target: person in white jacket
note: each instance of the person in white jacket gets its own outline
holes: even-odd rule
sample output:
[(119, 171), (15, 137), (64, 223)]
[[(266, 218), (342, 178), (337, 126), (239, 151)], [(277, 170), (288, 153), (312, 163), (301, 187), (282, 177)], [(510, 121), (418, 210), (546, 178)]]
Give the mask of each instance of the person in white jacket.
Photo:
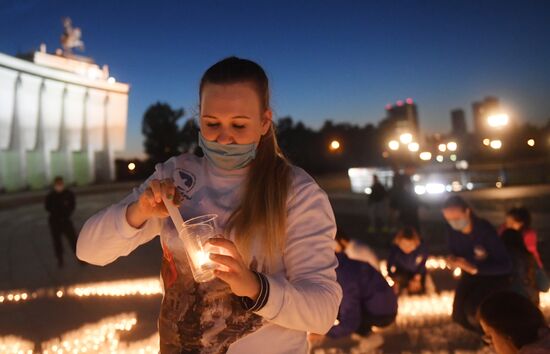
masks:
[[(342, 294), (335, 272), (337, 261), (332, 247), (336, 229), (334, 215), (326, 195), (308, 174), (288, 162), (277, 145), (269, 102), (269, 84), (264, 70), (251, 60), (229, 57), (215, 64), (206, 71), (200, 83), (200, 123), (199, 144), (205, 157), (184, 153), (157, 166), (153, 175), (123, 200), (97, 213), (86, 222), (78, 238), (77, 255), (81, 260), (98, 265), (105, 265), (131, 253), (134, 249), (160, 235), (163, 254), (161, 273), (164, 292), (159, 318), (160, 353), (229, 353), (234, 354), (307, 353), (306, 332), (325, 333), (332, 327), (336, 318)], [(209, 242), (224, 249), (223, 255), (211, 255), (212, 261), (224, 265), (215, 271), (216, 279), (205, 283), (194, 282), (183, 245), (162, 201), (163, 196), (170, 200), (180, 200), (179, 210), (184, 219), (212, 213), (218, 215), (218, 227), (223, 235)]]

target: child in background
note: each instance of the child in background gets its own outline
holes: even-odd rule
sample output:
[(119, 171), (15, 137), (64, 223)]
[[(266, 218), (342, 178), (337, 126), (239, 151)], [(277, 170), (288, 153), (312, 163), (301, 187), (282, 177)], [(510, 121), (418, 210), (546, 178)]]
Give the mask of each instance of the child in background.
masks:
[(421, 294), (425, 293), (426, 275), (426, 262), (428, 255), (427, 248), (416, 231), (413, 227), (403, 227), (396, 235), (388, 257), (387, 267), (389, 275), (395, 283), (394, 288), (395, 293), (398, 294), (405, 291), (409, 294)]
[(521, 232), (525, 246), (535, 259), (539, 267), (543, 268), (542, 260), (538, 251), (537, 244), (538, 243), (536, 231), (531, 228), (531, 215), (527, 208), (523, 207), (516, 207), (507, 211), (505, 222), (499, 230), (501, 235), (508, 228)]
[(335, 239), (336, 245), (336, 252), (344, 252), (350, 259), (368, 263), (378, 271), (380, 270), (379, 260), (375, 252), (366, 244), (358, 240), (349, 238), (348, 236), (341, 231), (339, 226)]
[(532, 254), (526, 249), (521, 232), (513, 229), (505, 229), (501, 235), (501, 238), (509, 254), (513, 264), (512, 277), (512, 281), (511, 286), (513, 291), (515, 291), (531, 300), (535, 304), (539, 305), (539, 292), (536, 281), (536, 273), (537, 265), (536, 260)]

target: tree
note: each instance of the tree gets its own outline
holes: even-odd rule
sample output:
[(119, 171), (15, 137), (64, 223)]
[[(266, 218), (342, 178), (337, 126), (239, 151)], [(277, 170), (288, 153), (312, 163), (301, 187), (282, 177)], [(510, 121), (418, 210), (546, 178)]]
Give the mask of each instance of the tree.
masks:
[(145, 137), (144, 145), (146, 153), (149, 157), (150, 162), (154, 164), (166, 161), (167, 159), (180, 153), (180, 146), (182, 143), (182, 132), (178, 124), (178, 120), (185, 114), (183, 108), (174, 110), (169, 104), (158, 102), (148, 108), (143, 117), (142, 128), (142, 132)]
[(194, 153), (198, 145), (198, 141), (199, 127), (195, 119), (191, 118), (186, 121), (183, 127), (181, 133), (181, 151), (185, 153), (185, 152), (189, 152)]

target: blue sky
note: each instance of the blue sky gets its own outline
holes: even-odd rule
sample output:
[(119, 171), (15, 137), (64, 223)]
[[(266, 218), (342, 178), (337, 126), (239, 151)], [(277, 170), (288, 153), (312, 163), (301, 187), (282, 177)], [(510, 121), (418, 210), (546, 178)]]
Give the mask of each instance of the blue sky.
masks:
[(59, 37), (62, 31), (61, 18), (69, 15), (75, 25), (82, 28), (87, 54), (101, 64), (108, 64), (116, 80), (131, 83), (126, 155), (138, 154), (142, 151), (141, 119), (146, 107), (159, 100), (185, 109), (189, 118), (196, 110), (198, 81), (205, 69), (224, 56), (235, 55), (256, 60), (267, 70), (272, 82), (273, 105), (277, 116), (289, 115), (316, 128), (326, 119), (356, 123), (377, 123), (384, 115), (384, 105), (410, 96), (418, 103), (421, 129), (427, 132), (447, 132), (450, 128), (450, 109), (464, 108), (471, 128), (471, 102), (487, 95), (499, 96), (512, 118), (541, 124), (550, 118), (550, 1), (323, 1), (115, 1), (28, 1), (0, 0), (0, 52), (12, 54), (34, 50), (44, 41), (51, 52), (59, 46)]

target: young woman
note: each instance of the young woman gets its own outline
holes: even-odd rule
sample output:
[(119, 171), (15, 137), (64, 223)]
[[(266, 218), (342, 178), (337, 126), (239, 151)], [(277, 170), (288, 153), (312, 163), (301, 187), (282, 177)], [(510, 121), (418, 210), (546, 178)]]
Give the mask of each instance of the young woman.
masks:
[(496, 291), (503, 289), (509, 286), (512, 265), (511, 260), (505, 247), (494, 228), (488, 221), (476, 216), (465, 201), (460, 196), (451, 196), (444, 202), (442, 210), (443, 215), (449, 226), (448, 232), (450, 252), (451, 256), (447, 260), (448, 266), (461, 268), (462, 274), (457, 286), (454, 297), (452, 317), (454, 321), (466, 328), (474, 331), (482, 332), (475, 315), (478, 307), (485, 297)]
[[(336, 230), (334, 216), (327, 197), (310, 176), (300, 169), (289, 164), (278, 147), (274, 131), (269, 100), (269, 86), (266, 74), (257, 63), (231, 56), (215, 64), (206, 71), (200, 83), (200, 124), (199, 145), (204, 153), (203, 158), (190, 154), (182, 154), (156, 166), (156, 171), (145, 183), (120, 202), (92, 216), (83, 227), (78, 242), (77, 256), (81, 259), (100, 266), (110, 263), (160, 234), (163, 249), (162, 274), (164, 293), (159, 319), (160, 347), (162, 353), (307, 353), (306, 332), (323, 333), (329, 330), (335, 321), (342, 293), (335, 274), (337, 263), (332, 246)], [(172, 200), (181, 199), (180, 211), (184, 219), (213, 213), (218, 215), (218, 226), (225, 236), (211, 240), (212, 244), (223, 248), (228, 255), (212, 255), (210, 259), (224, 266), (215, 272), (217, 279), (204, 283), (194, 282), (180, 239), (162, 201), (162, 196)]]

